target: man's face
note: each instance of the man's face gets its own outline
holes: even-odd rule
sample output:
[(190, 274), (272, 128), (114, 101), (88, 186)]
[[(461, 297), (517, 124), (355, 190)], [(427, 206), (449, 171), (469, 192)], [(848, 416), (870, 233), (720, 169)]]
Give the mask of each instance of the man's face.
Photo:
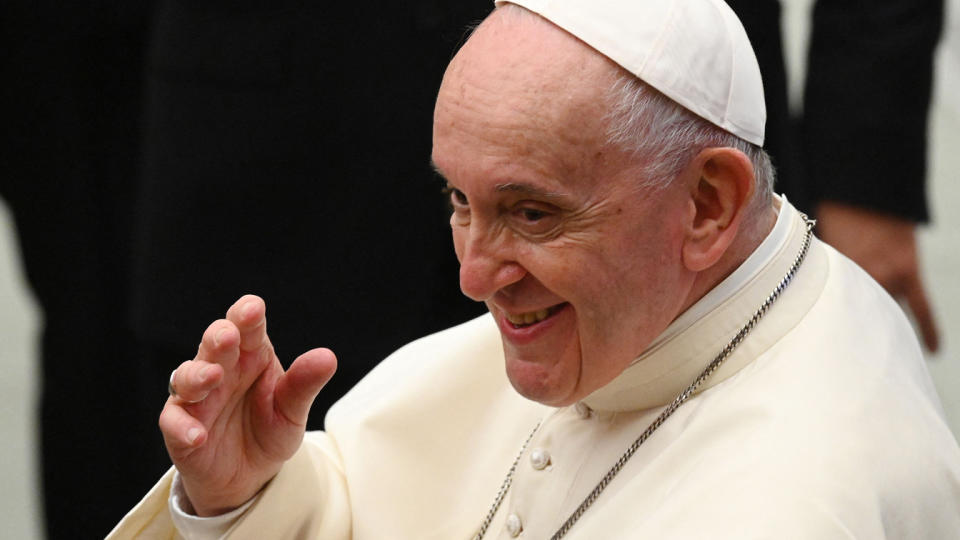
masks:
[(670, 188), (655, 192), (641, 189), (629, 157), (605, 144), (605, 92), (617, 73), (607, 61), (561, 30), (545, 23), (506, 21), (495, 12), (451, 63), (440, 90), (435, 113), (433, 162), (450, 184), (453, 209), (451, 222), (463, 293), (487, 304), (502, 334), (508, 378), (521, 395), (556, 407), (577, 401), (616, 377), (669, 323), (679, 311), (693, 278), (681, 265), (682, 215), (689, 212), (681, 190)]

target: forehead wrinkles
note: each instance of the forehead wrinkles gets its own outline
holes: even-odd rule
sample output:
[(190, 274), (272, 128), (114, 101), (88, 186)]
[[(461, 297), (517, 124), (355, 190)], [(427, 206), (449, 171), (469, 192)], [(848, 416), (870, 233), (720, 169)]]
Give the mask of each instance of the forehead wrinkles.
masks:
[(452, 63), (445, 77), (438, 102), (438, 129), (450, 129), (470, 135), (485, 130), (499, 146), (508, 147), (515, 158), (532, 157), (547, 158), (548, 166), (558, 167), (553, 173), (584, 174), (585, 168), (595, 166), (605, 142), (605, 118), (604, 111), (606, 90), (618, 71), (609, 61), (562, 30), (533, 16), (517, 18), (496, 18), (496, 11), (474, 34)]

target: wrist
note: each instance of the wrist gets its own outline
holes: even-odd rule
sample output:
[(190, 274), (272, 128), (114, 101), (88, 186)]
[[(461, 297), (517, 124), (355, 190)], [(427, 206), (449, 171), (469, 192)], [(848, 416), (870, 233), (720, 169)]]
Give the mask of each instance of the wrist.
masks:
[(214, 517), (232, 512), (250, 503), (263, 489), (269, 483), (269, 479), (246, 488), (212, 491), (189, 481), (186, 477), (181, 475), (181, 482), (183, 495), (179, 502), (181, 508), (185, 513), (201, 517)]

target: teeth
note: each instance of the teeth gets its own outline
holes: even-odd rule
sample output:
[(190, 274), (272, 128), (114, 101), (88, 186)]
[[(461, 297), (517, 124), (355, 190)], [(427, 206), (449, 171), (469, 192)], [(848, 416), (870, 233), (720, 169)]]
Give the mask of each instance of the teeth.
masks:
[(513, 325), (529, 325), (544, 320), (549, 314), (549, 309), (542, 309), (535, 312), (529, 312), (515, 315), (507, 314), (507, 318)]

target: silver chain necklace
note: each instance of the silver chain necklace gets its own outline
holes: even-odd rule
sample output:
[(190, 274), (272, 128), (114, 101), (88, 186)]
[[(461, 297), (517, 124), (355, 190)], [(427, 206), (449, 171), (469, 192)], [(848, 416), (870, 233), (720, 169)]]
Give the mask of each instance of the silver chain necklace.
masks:
[[(551, 538), (551, 540), (560, 540), (592, 505), (645, 441), (686, 401), (692, 396), (696, 389), (714, 373), (766, 313), (792, 280), (808, 252), (811, 241), (813, 228), (816, 222), (801, 212), (807, 230), (801, 250), (786, 274), (756, 312), (731, 340), (686, 389), (681, 392), (627, 449)], [(509, 469), (492, 505), (473, 540), (481, 540), (487, 531), (497, 511), (510, 488), (517, 466), (529, 443), (540, 426), (539, 421), (522, 446), (516, 458)]]

